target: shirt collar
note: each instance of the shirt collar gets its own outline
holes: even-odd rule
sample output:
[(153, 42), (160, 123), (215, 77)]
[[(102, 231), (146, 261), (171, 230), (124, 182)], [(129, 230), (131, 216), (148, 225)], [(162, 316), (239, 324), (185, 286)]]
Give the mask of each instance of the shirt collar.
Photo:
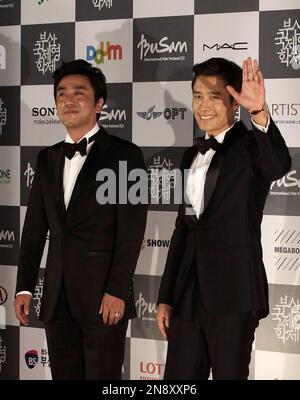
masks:
[[(222, 132), (215, 136), (214, 136), (215, 138), (220, 144), (223, 143), (223, 142), (225, 138), (226, 133), (234, 126), (235, 122), (232, 125)], [(206, 139), (210, 138), (209, 137), (208, 133), (206, 133), (205, 136)]]
[[(97, 123), (96, 123), (94, 127), (83, 136), (80, 140), (80, 141), (84, 138), (88, 139), (86, 140), (88, 141), (91, 136), (92, 136), (99, 131), (99, 127)], [(73, 139), (72, 139), (68, 133), (66, 135), (65, 142), (70, 143), (75, 143)]]

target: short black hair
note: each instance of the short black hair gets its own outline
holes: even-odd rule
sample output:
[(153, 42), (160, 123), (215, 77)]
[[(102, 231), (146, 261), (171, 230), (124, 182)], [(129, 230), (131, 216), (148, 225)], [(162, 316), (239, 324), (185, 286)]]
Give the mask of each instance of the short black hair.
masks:
[(233, 87), (237, 92), (241, 92), (242, 82), (242, 70), (240, 66), (233, 62), (223, 58), (211, 58), (201, 63), (193, 65), (193, 72), (194, 74), (192, 82), (192, 89), (194, 88), (195, 80), (200, 76), (216, 76), (220, 78), (224, 81), (225, 85), (229, 85)]
[(92, 64), (82, 59), (79, 59), (68, 62), (63, 62), (59, 68), (55, 70), (52, 76), (54, 80), (54, 97), (56, 101), (57, 88), (59, 83), (61, 79), (68, 75), (75, 75), (73, 74), (85, 75), (89, 80), (94, 91), (95, 99), (95, 104), (102, 97), (104, 104), (106, 100), (107, 96), (107, 89), (106, 80), (105, 76), (100, 69), (92, 66)]

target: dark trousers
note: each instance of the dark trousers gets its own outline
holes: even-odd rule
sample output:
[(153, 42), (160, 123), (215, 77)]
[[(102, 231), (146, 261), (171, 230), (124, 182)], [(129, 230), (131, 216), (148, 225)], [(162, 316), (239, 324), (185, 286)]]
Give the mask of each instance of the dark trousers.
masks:
[(213, 379), (218, 380), (244, 380), (248, 378), (252, 346), (255, 330), (258, 325), (258, 316), (250, 312), (222, 315), (209, 313), (203, 308), (197, 282), (189, 280), (192, 286), (188, 292), (193, 294), (190, 298), (183, 301), (183, 305), (178, 313), (171, 320), (168, 336), (168, 351), (164, 379), (179, 380), (184, 379), (188, 380), (203, 379), (208, 379), (211, 368)]
[(124, 353), (126, 332), (128, 321), (120, 321), (119, 324), (110, 326), (102, 323), (102, 319), (99, 318), (99, 322), (91, 323), (81, 323), (75, 320), (72, 315), (66, 298), (64, 288), (62, 287), (56, 311), (54, 316), (51, 321), (45, 323), (45, 326), (52, 378), (56, 380), (80, 380), (84, 379), (109, 380), (120, 380)]

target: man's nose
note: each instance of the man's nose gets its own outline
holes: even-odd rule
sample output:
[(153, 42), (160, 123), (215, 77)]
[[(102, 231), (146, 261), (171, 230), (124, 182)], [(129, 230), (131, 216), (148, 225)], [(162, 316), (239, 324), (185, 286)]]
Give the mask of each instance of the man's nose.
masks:
[(74, 104), (75, 100), (74, 94), (70, 93), (68, 94), (66, 94), (65, 97), (65, 104)]
[(200, 109), (202, 110), (206, 110), (210, 108), (211, 106), (211, 102), (209, 98), (203, 98), (202, 100), (201, 98), (200, 105)]

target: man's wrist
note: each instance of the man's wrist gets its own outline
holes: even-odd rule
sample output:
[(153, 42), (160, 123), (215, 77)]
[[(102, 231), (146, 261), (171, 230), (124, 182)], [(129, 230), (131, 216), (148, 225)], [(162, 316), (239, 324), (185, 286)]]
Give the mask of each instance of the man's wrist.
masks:
[(263, 112), (269, 113), (269, 110), (267, 105), (266, 103), (261, 107), (256, 109), (248, 110), (249, 114), (252, 116), (258, 115), (259, 114)]
[(269, 119), (269, 110), (267, 104), (264, 104), (264, 106), (258, 109), (254, 110), (248, 110), (249, 114), (251, 115), (252, 121), (259, 125), (266, 127), (264, 126), (266, 126)]

